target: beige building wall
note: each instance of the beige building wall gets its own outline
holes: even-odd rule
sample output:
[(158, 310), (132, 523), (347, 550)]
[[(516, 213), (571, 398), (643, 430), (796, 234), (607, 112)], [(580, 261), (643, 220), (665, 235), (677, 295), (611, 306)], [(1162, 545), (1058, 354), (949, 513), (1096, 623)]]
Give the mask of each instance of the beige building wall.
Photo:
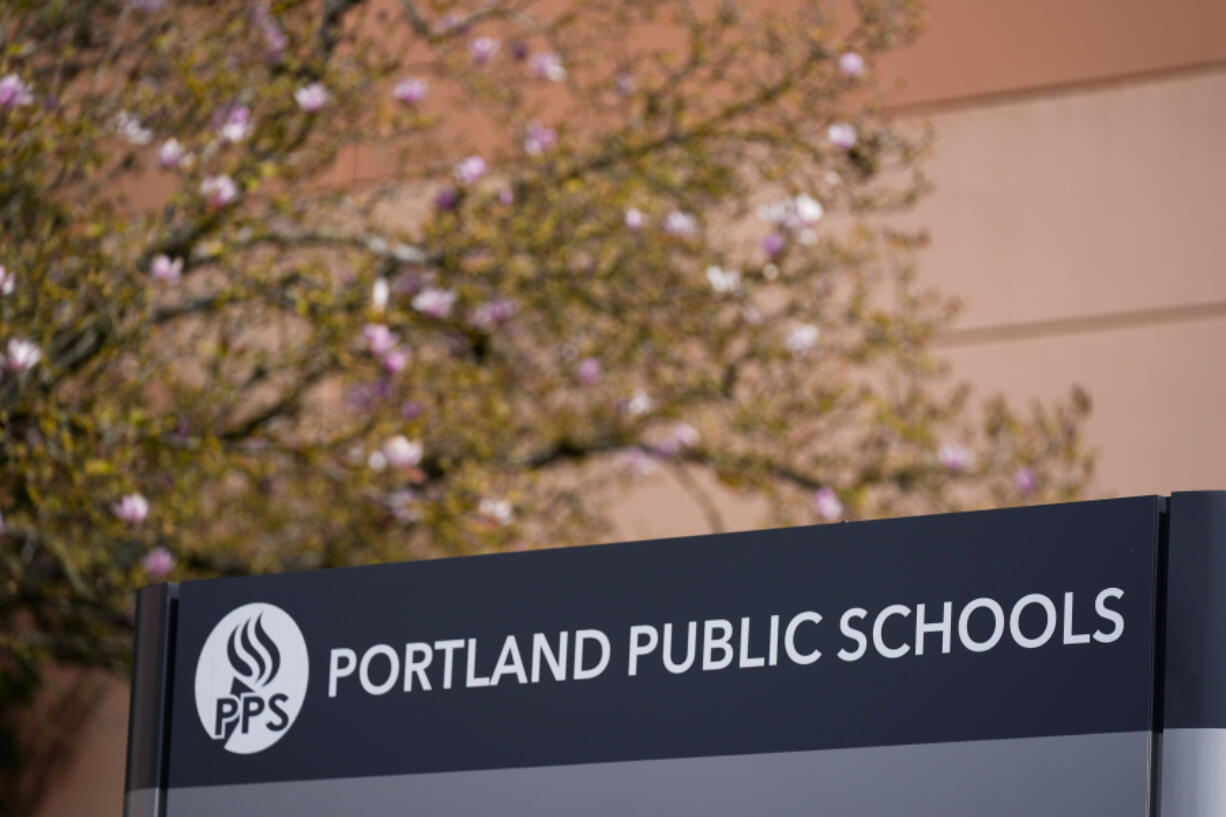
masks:
[[(899, 117), (932, 124), (938, 139), (928, 169), (937, 190), (907, 221), (930, 229), (934, 241), (920, 265), (928, 282), (961, 297), (967, 307), (954, 329), (940, 341), (958, 375), (975, 383), (981, 394), (1000, 390), (1019, 400), (1063, 396), (1073, 382), (1087, 386), (1096, 404), (1087, 435), (1101, 453), (1098, 494), (1131, 494), (1226, 486), (1226, 263), (1226, 45), (1226, 3), (1216, 0), (929, 0), (929, 31), (919, 44), (882, 66)], [(115, 679), (91, 722), (80, 732), (39, 814), (114, 817), (120, 813), (126, 720), (126, 684)], [(704, 516), (673, 476), (663, 472), (617, 506), (621, 535), (636, 538), (707, 530)], [(729, 528), (752, 527), (757, 520), (754, 506), (730, 502), (724, 515)]]
[(984, 390), (999, 390), (1016, 397), (1061, 395), (1075, 382), (1086, 386), (1096, 403), (1087, 434), (1100, 451), (1098, 493), (1128, 494), (1226, 486), (1226, 374), (1219, 363), (1226, 341), (1226, 166), (1222, 156), (1226, 126), (1226, 67), (1222, 67), (941, 111), (930, 115), (938, 137), (936, 154), (929, 166), (938, 191), (908, 219), (931, 230), (934, 242), (920, 263), (928, 279), (963, 299), (966, 307), (954, 331), (942, 341), (957, 372)]

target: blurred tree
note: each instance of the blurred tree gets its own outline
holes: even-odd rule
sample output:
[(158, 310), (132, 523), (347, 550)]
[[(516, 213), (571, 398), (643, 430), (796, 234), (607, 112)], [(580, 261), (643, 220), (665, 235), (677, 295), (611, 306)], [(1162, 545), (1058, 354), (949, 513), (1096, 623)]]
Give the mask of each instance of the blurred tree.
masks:
[[(880, 216), (911, 204), (925, 187), (916, 165), (925, 144), (883, 118), (872, 83), (877, 56), (913, 38), (919, 16), (909, 0), (792, 1), (771, 12), (700, 0), (486, 0), (474, 9), (446, 0), (222, 2), (11, 0), (0, 11), (0, 370), (0, 510), (3, 514), (0, 671), (22, 679), (43, 659), (120, 665), (128, 652), (133, 587), (148, 581), (567, 544), (601, 536), (603, 479), (631, 479), (662, 462), (708, 468), (730, 487), (771, 497), (778, 521), (837, 519), (1077, 497), (1092, 465), (1078, 437), (1086, 399), (1017, 414), (998, 399), (976, 409), (930, 352), (929, 341), (952, 314), (951, 303), (918, 287), (909, 265), (923, 237), (887, 230)], [(355, 166), (369, 181), (347, 185)]]

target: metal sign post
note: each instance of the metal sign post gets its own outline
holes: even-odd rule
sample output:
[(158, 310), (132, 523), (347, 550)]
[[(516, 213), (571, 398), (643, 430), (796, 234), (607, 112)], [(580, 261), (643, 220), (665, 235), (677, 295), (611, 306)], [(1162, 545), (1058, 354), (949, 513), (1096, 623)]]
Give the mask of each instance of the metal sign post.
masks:
[(905, 817), (1210, 817), (1226, 813), (1226, 514), (1226, 491), (1103, 501), (154, 586), (139, 596), (127, 788), (127, 817), (292, 816), (417, 813), (434, 817), (618, 815)]

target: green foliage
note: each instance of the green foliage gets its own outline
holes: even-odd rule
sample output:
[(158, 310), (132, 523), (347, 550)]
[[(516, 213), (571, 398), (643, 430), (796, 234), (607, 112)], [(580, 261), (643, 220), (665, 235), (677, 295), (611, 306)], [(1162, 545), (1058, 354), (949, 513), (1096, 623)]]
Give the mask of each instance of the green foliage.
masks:
[[(41, 659), (121, 665), (126, 658), (134, 587), (168, 573), (172, 579), (570, 544), (602, 535), (604, 481), (630, 478), (658, 461), (709, 468), (731, 488), (768, 495), (778, 521), (811, 521), (1075, 498), (1091, 467), (1078, 433), (1085, 399), (1019, 414), (999, 400), (978, 409), (946, 376), (928, 345), (952, 312), (949, 302), (919, 288), (910, 265), (920, 237), (885, 230), (879, 217), (911, 203), (925, 188), (916, 164), (925, 147), (880, 115), (872, 82), (875, 58), (915, 36), (916, 10), (908, 0), (861, 0), (846, 19), (814, 0), (771, 13), (682, 0), (488, 1), (475, 10), (440, 2), (96, 2), (9, 2), (1, 13), (0, 260), (14, 286), (0, 297), (0, 510), (4, 515), (0, 665), (29, 667)], [(319, 110), (301, 92), (316, 82), (327, 92)], [(407, 76), (427, 82), (427, 96), (415, 101)], [(338, 190), (352, 167), (368, 180)]]

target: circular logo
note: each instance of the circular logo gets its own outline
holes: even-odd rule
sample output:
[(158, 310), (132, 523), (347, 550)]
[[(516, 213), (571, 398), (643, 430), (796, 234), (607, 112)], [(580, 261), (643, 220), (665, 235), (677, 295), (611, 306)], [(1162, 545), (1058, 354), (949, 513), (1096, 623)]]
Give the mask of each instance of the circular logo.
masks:
[(201, 723), (211, 738), (222, 743), (227, 751), (239, 754), (251, 754), (262, 751), (277, 742), (288, 730), (298, 715), (305, 697), (308, 679), (308, 653), (303, 635), (294, 621), (285, 611), (271, 604), (257, 602), (240, 606), (221, 619), (205, 641), (198, 661), (195, 679), (195, 700)]

